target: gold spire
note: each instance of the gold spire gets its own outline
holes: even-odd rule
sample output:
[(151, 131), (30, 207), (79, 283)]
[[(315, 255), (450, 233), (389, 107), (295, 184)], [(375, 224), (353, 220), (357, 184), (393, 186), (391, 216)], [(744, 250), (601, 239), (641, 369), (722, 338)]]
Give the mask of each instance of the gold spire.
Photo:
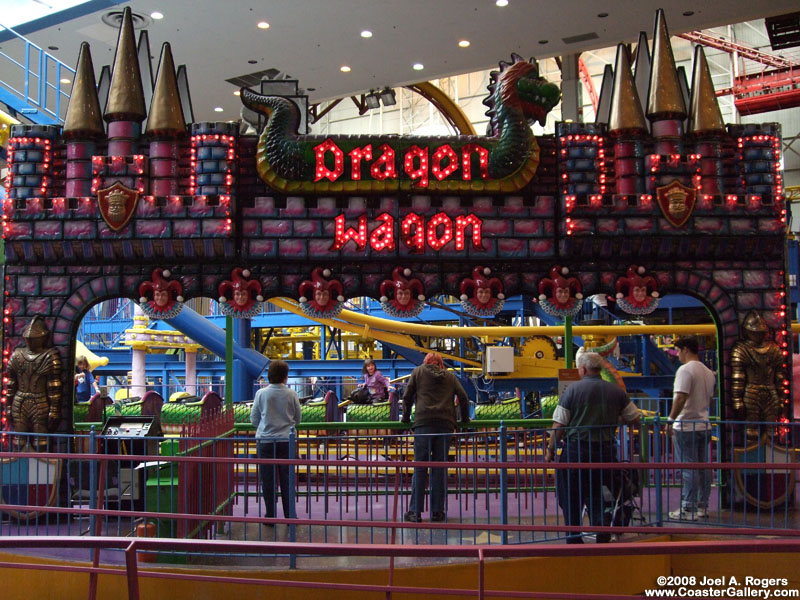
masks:
[(618, 44), (614, 74), (614, 80), (609, 121), (609, 133), (616, 134), (623, 132), (646, 132), (648, 128), (646, 120), (642, 110), (641, 104), (631, 73), (630, 60), (627, 49), (624, 44)]
[(176, 78), (173, 59), (169, 43), (163, 43), (156, 80), (145, 132), (150, 135), (165, 134), (172, 135), (185, 133), (186, 129)]
[(68, 137), (103, 137), (104, 129), (97, 91), (93, 66), (89, 44), (83, 41), (80, 48), (79, 56), (62, 134)]
[(718, 103), (703, 47), (698, 45), (695, 49), (692, 83), (690, 119), (690, 132), (695, 134), (706, 133), (720, 133), (725, 131), (724, 123)]
[(145, 118), (145, 102), (137, 54), (134, 31), (130, 7), (125, 7), (119, 35), (106, 108), (104, 117), (106, 121), (130, 120), (140, 122)]
[(669, 39), (663, 9), (658, 9), (656, 16), (656, 21), (654, 33), (647, 116), (652, 121), (668, 118), (676, 118), (683, 119), (686, 115), (686, 109), (681, 90), (671, 46)]

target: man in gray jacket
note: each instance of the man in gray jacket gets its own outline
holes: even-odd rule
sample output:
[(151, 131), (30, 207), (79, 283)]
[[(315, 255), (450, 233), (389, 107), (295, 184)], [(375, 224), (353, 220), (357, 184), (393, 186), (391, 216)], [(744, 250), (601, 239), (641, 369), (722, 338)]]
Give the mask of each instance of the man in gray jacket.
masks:
[[(445, 369), (441, 355), (432, 351), (425, 358), (422, 365), (414, 369), (409, 379), (403, 401), (403, 423), (410, 423), (412, 403), (416, 403), (414, 426), (414, 461), (446, 461), (450, 438), (456, 427), (456, 408), (453, 398), (457, 397), (462, 423), (469, 423), (469, 401), (462, 386), (454, 374)], [(446, 467), (431, 468), (431, 495), (430, 499), (431, 521), (440, 522), (445, 521)], [(424, 467), (414, 468), (412, 483), (412, 495), (408, 511), (404, 516), (405, 521), (420, 522), (427, 485), (428, 468)]]

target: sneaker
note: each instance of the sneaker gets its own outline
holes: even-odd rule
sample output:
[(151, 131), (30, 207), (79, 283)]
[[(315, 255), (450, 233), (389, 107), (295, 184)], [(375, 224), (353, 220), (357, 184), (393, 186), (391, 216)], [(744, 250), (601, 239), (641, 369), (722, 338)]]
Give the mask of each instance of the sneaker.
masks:
[(443, 512), (434, 512), (431, 517), (431, 521), (434, 522), (444, 522), (445, 520), (445, 513)]
[(409, 522), (417, 523), (421, 522), (421, 518), (418, 512), (409, 511), (404, 514), (404, 521)]
[(673, 520), (692, 521), (697, 520), (699, 511), (691, 511), (683, 509), (679, 509), (674, 511), (669, 512), (669, 518)]
[(698, 507), (696, 511), (696, 515), (698, 519), (708, 519), (709, 517), (708, 509), (706, 508), (702, 508)]

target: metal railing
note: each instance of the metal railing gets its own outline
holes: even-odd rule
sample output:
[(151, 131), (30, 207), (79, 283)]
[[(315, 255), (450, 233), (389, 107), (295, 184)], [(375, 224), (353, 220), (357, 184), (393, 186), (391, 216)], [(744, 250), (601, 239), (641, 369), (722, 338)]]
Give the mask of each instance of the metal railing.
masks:
[[(0, 25), (0, 29), (13, 36), (4, 43), (0, 52), (0, 63), (3, 76), (0, 82), (0, 100), (35, 123), (42, 124), (63, 124), (70, 92), (64, 89), (71, 84), (76, 71), (60, 61), (10, 28)], [(70, 80), (61, 84), (61, 79)]]

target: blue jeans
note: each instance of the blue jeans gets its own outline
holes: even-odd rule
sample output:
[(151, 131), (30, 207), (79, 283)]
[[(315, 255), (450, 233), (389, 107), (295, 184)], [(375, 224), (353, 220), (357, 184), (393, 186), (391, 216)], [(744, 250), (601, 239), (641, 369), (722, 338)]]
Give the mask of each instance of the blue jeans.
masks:
[[(710, 430), (691, 430), (684, 431), (673, 430), (673, 441), (675, 462), (686, 462), (707, 463), (709, 459), (709, 447), (711, 436)], [(709, 470), (701, 469), (681, 469), (682, 478), (681, 507), (685, 510), (692, 511), (696, 508), (706, 509), (708, 507), (711, 479)]]
[[(278, 475), (284, 518), (295, 518), (295, 513), (293, 505), (294, 494), (290, 492), (290, 466), (261, 464), (259, 470), (263, 495), (266, 507), (265, 518), (276, 518), (276, 470)], [(266, 458), (289, 459), (289, 443), (285, 441), (259, 441), (257, 446), (258, 450), (258, 458)]]
[[(606, 506), (603, 501), (603, 485), (610, 487), (612, 472), (599, 469), (558, 469), (556, 473), (556, 486), (558, 503), (562, 510), (564, 518), (564, 524), (568, 526), (582, 526), (583, 507), (587, 507), (590, 524), (601, 527), (606, 524), (604, 519)], [(559, 462), (581, 463), (616, 462), (614, 442), (595, 442), (566, 440), (559, 457)], [(584, 543), (580, 533), (567, 533), (567, 544)], [(610, 533), (597, 533), (596, 537), (597, 543), (609, 543)]]
[[(446, 428), (436, 425), (422, 425), (414, 428), (414, 461), (433, 461), (442, 462), (446, 461), (448, 448), (453, 428)], [(445, 513), (446, 467), (431, 468), (430, 513)], [(412, 494), (408, 511), (420, 514), (424, 506), (428, 475), (428, 467), (418, 467), (414, 469), (412, 480)]]

